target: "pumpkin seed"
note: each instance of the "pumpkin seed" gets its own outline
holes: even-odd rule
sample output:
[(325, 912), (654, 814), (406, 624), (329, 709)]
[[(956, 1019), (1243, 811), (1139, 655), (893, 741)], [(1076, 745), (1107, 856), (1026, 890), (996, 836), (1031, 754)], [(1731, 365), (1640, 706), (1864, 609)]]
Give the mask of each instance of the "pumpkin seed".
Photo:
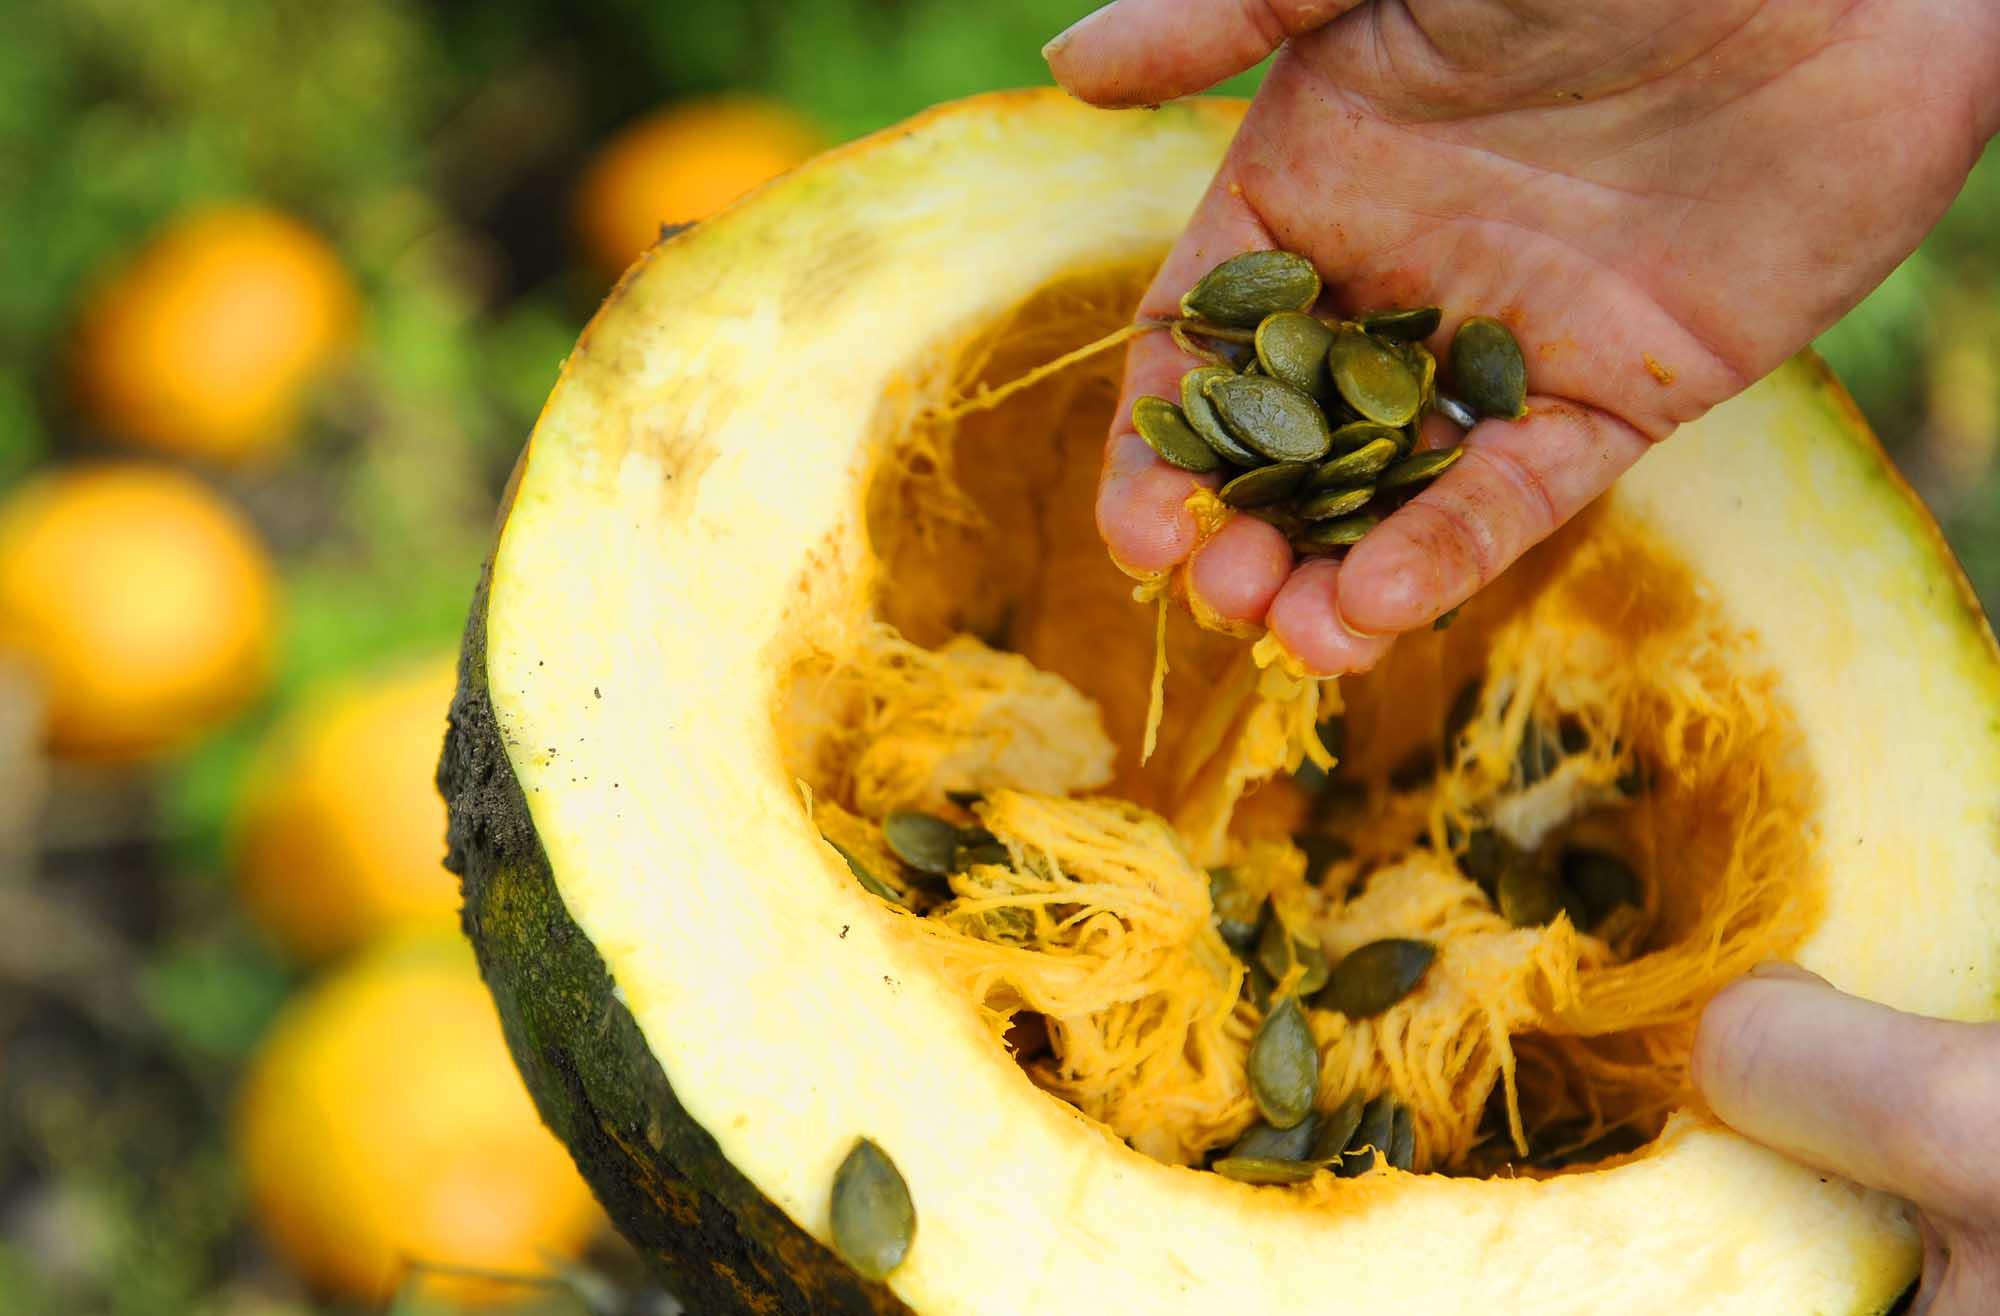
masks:
[(1309, 1160), (1323, 1163), (1338, 1160), (1353, 1138), (1361, 1122), (1366, 1103), (1359, 1093), (1350, 1093), (1339, 1106), (1319, 1119), (1307, 1156)]
[(1268, 506), (1289, 497), (1302, 484), (1313, 468), (1306, 462), (1279, 462), (1250, 470), (1234, 477), (1219, 488), (1216, 496), (1226, 505), (1243, 508)]
[(1248, 963), (1244, 991), (1260, 1012), (1269, 1012), (1275, 984), (1271, 977), (1253, 957)]
[(1228, 1151), (1228, 1157), (1286, 1161), (1298, 1161), (1304, 1159), (1315, 1138), (1319, 1120), (1310, 1116), (1290, 1129), (1279, 1129), (1261, 1122), (1246, 1132)]
[(1257, 941), (1262, 901), (1235, 881), (1233, 870), (1226, 867), (1209, 868), (1210, 891), (1216, 929), (1225, 943), (1241, 957), (1250, 954)]
[(1318, 1089), (1319, 1056), (1309, 1025), (1296, 996), (1288, 995), (1278, 1001), (1259, 1026), (1249, 1052), (1247, 1066), (1250, 1091), (1266, 1121), (1279, 1129), (1290, 1129), (1310, 1115)]
[(906, 1182), (885, 1152), (871, 1140), (860, 1138), (835, 1173), (831, 1197), (831, 1225), (835, 1250), (850, 1267), (869, 1280), (882, 1280), (902, 1263), (912, 1243), (916, 1227), (916, 1215)]
[[(1419, 343), (1394, 343), (1408, 367), (1417, 378), (1419, 393), (1419, 412), (1431, 404), (1435, 394), (1437, 363), (1435, 358), (1426, 347)], [(1417, 425), (1418, 419), (1414, 418), (1404, 427), (1411, 430)]]
[(1219, 469), (1221, 458), (1189, 425), (1180, 408), (1166, 399), (1148, 395), (1138, 398), (1132, 409), (1132, 419), (1135, 430), (1155, 452), (1172, 465), (1196, 473), (1205, 473)]
[(1407, 996), (1422, 980), (1436, 957), (1436, 947), (1428, 941), (1408, 938), (1387, 938), (1368, 943), (1347, 954), (1330, 973), (1327, 985), (1316, 1004), (1339, 1011), (1351, 1019), (1360, 1019), (1379, 1014)]
[(960, 807), (968, 810), (974, 805), (984, 802), (985, 796), (983, 791), (968, 789), (944, 791), (945, 798), (950, 802)]
[(1332, 378), (1340, 397), (1364, 419), (1391, 426), (1401, 426), (1415, 418), (1422, 401), (1420, 381), (1399, 352), (1353, 325), (1343, 325), (1329, 350), (1329, 362)]
[(1465, 450), (1462, 446), (1443, 449), (1435, 449), (1413, 454), (1390, 466), (1382, 472), (1377, 482), (1378, 488), (1384, 490), (1421, 484), (1434, 479), (1452, 466), (1463, 456)]
[(954, 869), (955, 858), (959, 843), (959, 828), (945, 819), (921, 811), (905, 810), (890, 813), (883, 821), (884, 840), (899, 860), (921, 872), (937, 876), (948, 876)]
[(1302, 555), (1325, 554), (1357, 543), (1380, 523), (1380, 517), (1364, 513), (1315, 523), (1291, 538), (1290, 542), (1294, 551)]
[(1234, 371), (1222, 366), (1196, 367), (1181, 378), (1180, 391), (1183, 416), (1189, 427), (1224, 459), (1238, 466), (1250, 467), (1263, 464), (1264, 458), (1242, 446), (1222, 423), (1205, 391), (1209, 383), (1234, 377)]
[(1332, 440), (1325, 416), (1310, 397), (1275, 379), (1259, 376), (1235, 376), (1208, 381), (1203, 388), (1226, 429), (1246, 446), (1271, 461), (1316, 461), (1327, 453)]
[(1257, 360), (1263, 372), (1322, 402), (1330, 401), (1333, 397), (1327, 362), (1327, 353), (1335, 336), (1334, 331), (1310, 315), (1297, 311), (1285, 311), (1268, 316), (1257, 327), (1254, 340)]
[(1442, 310), (1437, 305), (1405, 309), (1386, 309), (1370, 312), (1360, 316), (1359, 326), (1370, 333), (1411, 342), (1423, 340), (1437, 331), (1441, 324)]
[(1495, 896), (1498, 879), (1515, 854), (1513, 847), (1492, 828), (1481, 827), (1466, 836), (1464, 848), (1458, 855), (1458, 865), (1465, 875), (1479, 885), (1491, 896)]
[(1304, 853), (1306, 859), (1305, 882), (1316, 886), (1323, 883), (1330, 865), (1353, 857), (1353, 849), (1348, 842), (1339, 837), (1307, 834), (1293, 836), (1294, 842)]
[(1316, 1167), (1304, 1162), (1231, 1156), (1217, 1160), (1209, 1167), (1216, 1173), (1234, 1181), (1256, 1185), (1291, 1185), (1307, 1182), (1318, 1172)]
[(1501, 914), (1515, 927), (1543, 926), (1553, 921), (1564, 909), (1562, 884), (1556, 872), (1533, 856), (1521, 854), (1504, 867), (1497, 881), (1496, 903)]
[(1643, 906), (1644, 888), (1634, 870), (1620, 858), (1599, 850), (1576, 847), (1564, 850), (1560, 859), (1562, 884), (1575, 895), (1582, 908), (1584, 919), (1580, 926), (1595, 927), (1617, 908)]
[(1515, 773), (1518, 783), (1524, 787), (1535, 785), (1552, 774), (1560, 764), (1562, 756), (1559, 734), (1540, 719), (1531, 717), (1525, 725), (1516, 756)]
[(1471, 410), (1451, 396), (1441, 393), (1435, 393), (1432, 399), (1433, 407), (1461, 429), (1469, 430), (1477, 424), (1479, 419)]
[[(1370, 480), (1392, 462), (1401, 450), (1397, 439), (1383, 436), (1322, 463), (1308, 480), (1306, 487), (1308, 493), (1353, 486)], [(1340, 450), (1336, 440), (1335, 451)]]
[(1460, 610), (1457, 605), (1438, 616), (1431, 625), (1434, 631), (1447, 631), (1456, 620)]
[(1342, 1177), (1355, 1177), (1373, 1168), (1378, 1155), (1386, 1156), (1392, 1142), (1395, 1101), (1386, 1092), (1370, 1100), (1365, 1107), (1356, 1130), (1349, 1142), (1347, 1151), (1337, 1172)]
[(1011, 866), (1011, 856), (1005, 845), (995, 840), (973, 845), (959, 845), (954, 852), (952, 872), (963, 872), (975, 865)]
[(1259, 938), (1256, 952), (1260, 963), (1275, 981), (1281, 981), (1295, 963), (1304, 967), (1304, 974), (1292, 989), (1298, 997), (1310, 996), (1324, 986), (1328, 977), (1328, 963), (1322, 948), (1311, 938), (1292, 936), (1273, 911), (1266, 919)]
[(1181, 351), (1212, 366), (1224, 367), (1233, 372), (1246, 360), (1255, 360), (1246, 345), (1219, 339), (1211, 339), (1201, 335), (1196, 321), (1176, 320), (1169, 327), (1170, 337)]
[(1414, 1124), (1412, 1111), (1406, 1106), (1398, 1104), (1394, 1110), (1387, 1159), (1391, 1167), (1406, 1172), (1412, 1170), (1414, 1162)]
[(1314, 265), (1302, 256), (1274, 249), (1242, 253), (1212, 268), (1180, 299), (1181, 314), (1225, 326), (1252, 328), (1266, 317), (1281, 311), (1302, 311), (1310, 307), (1320, 294), (1321, 282)]
[(1374, 485), (1365, 484), (1355, 488), (1329, 489), (1313, 495), (1298, 506), (1298, 514), (1310, 521), (1320, 521), (1351, 515), (1366, 506), (1377, 492)]
[(900, 906), (907, 906), (907, 900), (904, 894), (884, 882), (865, 866), (856, 856), (836, 842), (828, 841), (845, 861), (851, 873), (865, 890), (880, 898)]
[(1473, 316), (1461, 323), (1455, 332), (1450, 351), (1450, 378), (1454, 396), (1473, 412), (1488, 417), (1515, 419), (1525, 414), (1525, 362), (1517, 340), (1505, 324), (1491, 317)]
[(1406, 438), (1401, 429), (1365, 420), (1355, 420), (1343, 424), (1332, 431), (1331, 437), (1333, 450), (1342, 453), (1351, 453), (1379, 440), (1387, 439), (1401, 448)]

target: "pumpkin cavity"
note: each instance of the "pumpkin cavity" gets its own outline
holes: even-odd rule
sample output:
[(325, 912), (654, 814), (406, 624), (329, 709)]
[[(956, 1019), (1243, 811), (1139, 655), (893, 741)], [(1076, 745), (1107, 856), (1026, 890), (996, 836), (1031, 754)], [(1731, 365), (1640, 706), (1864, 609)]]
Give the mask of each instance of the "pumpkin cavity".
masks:
[[(863, 508), (875, 563), (865, 588), (833, 607), (806, 581), (774, 725), (828, 847), (828, 880), (846, 882), (922, 949), (940, 984), (980, 1013), (1000, 1047), (1031, 1022), (1038, 1045), (1010, 1049), (1030, 1080), (1148, 1155), (1174, 1164), (1211, 1165), (1261, 1122), (1249, 1061), (1261, 1024), (1297, 997), (1320, 1062), (1313, 1118), (1381, 1096), (1406, 1115), (1411, 1148), (1367, 1173), (1548, 1174), (1639, 1154), (1691, 1092), (1686, 1068), (1697, 1014), (1711, 994), (1757, 961), (1787, 953), (1817, 921), (1816, 794), (1795, 727), (1756, 648), (1615, 500), (1577, 520), (1465, 606), (1449, 628), (1404, 637), (1376, 672), (1324, 683), (1289, 673), (1274, 646), (1201, 625), (1172, 578), (1135, 582), (1110, 563), (1093, 526), (1095, 482), (1143, 267), (1064, 280), (930, 358), (884, 399)], [(1391, 939), (1424, 943), (1435, 956), (1351, 1018), (1326, 971), (1355, 950)], [(915, 809), (959, 829), (954, 872), (913, 869), (883, 836), (884, 819)], [(1329, 1172), (1286, 1191), (1335, 1196), (1345, 1187)], [(1209, 497), (1196, 509), (1210, 528), (1232, 512)]]

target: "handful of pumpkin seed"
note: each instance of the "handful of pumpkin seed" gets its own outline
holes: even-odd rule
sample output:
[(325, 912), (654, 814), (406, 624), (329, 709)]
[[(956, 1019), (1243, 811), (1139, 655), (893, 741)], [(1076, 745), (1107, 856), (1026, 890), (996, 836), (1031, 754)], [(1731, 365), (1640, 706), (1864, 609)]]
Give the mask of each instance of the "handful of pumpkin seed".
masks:
[(1443, 473), (1463, 455), (1461, 447), (1414, 452), (1422, 417), (1437, 410), (1465, 428), (1482, 416), (1512, 419), (1524, 414), (1525, 364), (1514, 335), (1496, 319), (1472, 316), (1454, 334), (1447, 374), (1458, 397), (1437, 391), (1438, 362), (1423, 343), (1443, 322), (1439, 307), (1377, 309), (1350, 321), (1324, 320), (1309, 313), (1322, 291), (1318, 273), (1306, 258), (1276, 249), (1239, 254), (1212, 269), (1181, 299), (1182, 318), (1170, 325), (1177, 344), (1210, 362), (1182, 376), (1179, 401), (1148, 395), (1135, 401), (1131, 421), (1142, 438), (1168, 463), (1195, 473), (1224, 472), (1219, 499), (1277, 525), (1301, 556), (1335, 554), (1358, 542), (1394, 505)]

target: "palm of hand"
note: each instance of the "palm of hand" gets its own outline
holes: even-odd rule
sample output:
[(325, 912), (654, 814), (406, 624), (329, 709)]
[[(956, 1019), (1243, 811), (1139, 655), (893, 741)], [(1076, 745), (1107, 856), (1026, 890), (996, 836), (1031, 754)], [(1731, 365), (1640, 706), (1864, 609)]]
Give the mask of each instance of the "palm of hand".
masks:
[[(1773, 368), (1878, 283), (1935, 222), (1976, 158), (1994, 108), (1976, 100), (1994, 20), (1895, 0), (1716, 0), (1676, 12), (1631, 0), (1580, 6), (1547, 0), (1377, 0), (1296, 36), (1271, 70), (1206, 200), (1146, 298), (1145, 313), (1166, 313), (1205, 268), (1245, 247), (1277, 245), (1308, 255), (1323, 272), (1335, 308), (1439, 303), (1449, 326), (1468, 313), (1501, 314), (1528, 350), (1532, 416), (1475, 430), (1468, 459), (1359, 546), (1342, 566), (1316, 561), (1294, 572), (1289, 550), (1269, 526), (1241, 517), (1200, 549), (1191, 582), (1222, 615), (1267, 622), (1307, 665), (1328, 673), (1368, 666), (1396, 633), (1457, 603), (1608, 486), (1647, 447)], [(1084, 27), (1053, 59), (1064, 80), (1090, 100), (1156, 99), (1212, 79), (1221, 64), (1302, 26), (1299, 0), (1265, 0), (1271, 25), (1244, 27), (1243, 7), (1192, 0), (1127, 0)], [(1158, 570), (1183, 560), (1194, 542), (1183, 502), (1193, 479), (1158, 463), (1132, 435), (1113, 437), (1098, 513), (1108, 544), (1128, 566)], [(1161, 338), (1133, 348), (1125, 397), (1165, 392), (1191, 363)]]

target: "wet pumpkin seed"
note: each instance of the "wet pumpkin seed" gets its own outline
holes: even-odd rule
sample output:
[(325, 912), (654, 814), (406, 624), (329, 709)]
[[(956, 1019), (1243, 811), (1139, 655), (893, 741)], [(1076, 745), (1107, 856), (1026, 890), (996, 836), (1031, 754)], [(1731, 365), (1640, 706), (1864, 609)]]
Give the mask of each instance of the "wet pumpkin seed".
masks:
[(1208, 869), (1214, 921), (1219, 934), (1227, 945), (1240, 956), (1248, 956), (1256, 944), (1263, 901), (1237, 883), (1232, 870), (1226, 867)]
[(1236, 376), (1207, 382), (1203, 389), (1226, 429), (1246, 447), (1272, 461), (1315, 461), (1326, 455), (1332, 440), (1326, 417), (1311, 397), (1276, 379), (1260, 376)]
[(1234, 477), (1217, 490), (1217, 497), (1226, 505), (1242, 508), (1269, 506), (1290, 497), (1302, 484), (1313, 468), (1309, 462), (1279, 462), (1252, 469)]
[(846, 863), (851, 873), (863, 888), (877, 897), (898, 905), (908, 905), (906, 897), (874, 874), (861, 860), (839, 844), (830, 840), (829, 842)]
[(1361, 316), (1358, 322), (1361, 328), (1370, 333), (1405, 341), (1415, 342), (1427, 338), (1439, 329), (1442, 319), (1442, 310), (1437, 305), (1403, 309), (1384, 309), (1370, 312)]
[(1331, 381), (1328, 374), (1327, 353), (1335, 336), (1334, 331), (1310, 315), (1296, 311), (1286, 311), (1267, 316), (1255, 330), (1256, 357), (1264, 373), (1324, 403), (1332, 399)]
[(1402, 449), (1406, 437), (1401, 429), (1365, 420), (1357, 420), (1343, 423), (1332, 431), (1331, 437), (1333, 451), (1344, 454), (1353, 452), (1385, 438)]
[(1516, 927), (1543, 926), (1553, 921), (1564, 910), (1564, 892), (1558, 874), (1535, 856), (1522, 854), (1504, 867), (1497, 881), (1496, 904), (1503, 917)]
[(1364, 513), (1315, 523), (1291, 538), (1290, 543), (1296, 553), (1307, 555), (1330, 553), (1357, 543), (1380, 523), (1380, 518), (1372, 514)]
[(1312, 1140), (1306, 1158), (1316, 1162), (1335, 1162), (1350, 1144), (1361, 1122), (1366, 1103), (1359, 1093), (1350, 1093), (1338, 1107), (1318, 1119)]
[(1435, 958), (1437, 948), (1428, 941), (1409, 938), (1386, 938), (1365, 944), (1346, 955), (1331, 972), (1326, 986), (1316, 1004), (1339, 1011), (1351, 1019), (1362, 1019), (1381, 1013), (1408, 995), (1419, 985)]
[(1318, 298), (1322, 283), (1313, 264), (1300, 255), (1273, 249), (1247, 252), (1231, 258), (1210, 270), (1180, 299), (1181, 314), (1224, 326), (1254, 328), (1263, 318), (1281, 311), (1304, 311)]
[(995, 840), (972, 845), (961, 844), (954, 852), (953, 872), (962, 872), (975, 865), (1011, 866), (1011, 856), (1005, 845)]
[(1581, 927), (1595, 927), (1619, 907), (1640, 907), (1644, 900), (1643, 886), (1632, 867), (1616, 856), (1599, 850), (1573, 846), (1561, 853), (1560, 868), (1562, 883), (1577, 899), (1584, 917)]
[(1348, 1149), (1337, 1172), (1342, 1177), (1355, 1177), (1372, 1169), (1379, 1154), (1385, 1158), (1392, 1142), (1395, 1101), (1386, 1092), (1370, 1100), (1365, 1106), (1357, 1128), (1348, 1144)]
[(1183, 417), (1189, 427), (1225, 460), (1238, 466), (1249, 467), (1261, 465), (1265, 459), (1238, 442), (1221, 421), (1205, 391), (1208, 385), (1216, 381), (1235, 377), (1235, 372), (1223, 366), (1198, 367), (1181, 377), (1180, 390)]
[(870, 1139), (860, 1138), (835, 1173), (831, 1195), (831, 1225), (835, 1250), (853, 1270), (869, 1280), (883, 1280), (903, 1262), (912, 1243), (917, 1221), (907, 1184), (887, 1154)]
[(1414, 1123), (1412, 1111), (1406, 1106), (1398, 1104), (1394, 1110), (1387, 1159), (1390, 1167), (1404, 1171), (1412, 1170), (1414, 1163)]
[(1173, 466), (1196, 473), (1215, 471), (1221, 466), (1221, 458), (1189, 425), (1180, 407), (1165, 398), (1148, 395), (1139, 398), (1133, 405), (1132, 419), (1135, 430), (1156, 453)]
[[(1379, 437), (1320, 464), (1306, 484), (1307, 493), (1316, 493), (1331, 489), (1347, 488), (1370, 481), (1393, 461), (1400, 451), (1400, 444), (1392, 437)], [(1340, 451), (1337, 441), (1334, 450)]]
[(1514, 420), (1525, 414), (1525, 362), (1517, 340), (1505, 324), (1491, 317), (1473, 316), (1461, 323), (1453, 336), (1449, 365), (1451, 389), (1455, 398), (1479, 416)]
[(1310, 996), (1326, 984), (1329, 971), (1326, 955), (1316, 941), (1306, 937), (1292, 936), (1274, 911), (1266, 918), (1258, 940), (1256, 952), (1259, 962), (1275, 981), (1281, 981), (1295, 964), (1303, 966), (1304, 974), (1291, 990), (1301, 998)]
[(1465, 454), (1462, 446), (1415, 453), (1386, 468), (1378, 478), (1377, 487), (1384, 490), (1424, 484), (1434, 479), (1457, 462)]
[(1363, 509), (1375, 497), (1376, 485), (1364, 484), (1357, 487), (1327, 489), (1308, 498), (1297, 506), (1299, 515), (1313, 522), (1348, 516)]
[(1316, 1166), (1298, 1161), (1229, 1156), (1215, 1161), (1210, 1167), (1215, 1173), (1235, 1181), (1255, 1185), (1291, 1185), (1307, 1182), (1318, 1172)]
[(1275, 1128), (1289, 1129), (1310, 1115), (1318, 1089), (1319, 1057), (1310, 1027), (1296, 997), (1288, 995), (1276, 1002), (1257, 1030), (1248, 1055), (1247, 1067), (1250, 1091), (1264, 1119)]
[(1227, 1152), (1228, 1157), (1288, 1161), (1303, 1160), (1313, 1144), (1320, 1121), (1313, 1115), (1289, 1129), (1278, 1129), (1266, 1123), (1255, 1124)]
[(960, 829), (945, 819), (921, 811), (904, 810), (890, 813), (883, 821), (884, 841), (900, 861), (921, 872), (937, 876), (947, 876), (954, 870), (955, 856), (960, 843)]
[(1400, 352), (1353, 325), (1342, 325), (1329, 351), (1329, 364), (1333, 382), (1341, 398), (1364, 419), (1390, 426), (1401, 426), (1414, 419), (1422, 402), (1421, 383)]

